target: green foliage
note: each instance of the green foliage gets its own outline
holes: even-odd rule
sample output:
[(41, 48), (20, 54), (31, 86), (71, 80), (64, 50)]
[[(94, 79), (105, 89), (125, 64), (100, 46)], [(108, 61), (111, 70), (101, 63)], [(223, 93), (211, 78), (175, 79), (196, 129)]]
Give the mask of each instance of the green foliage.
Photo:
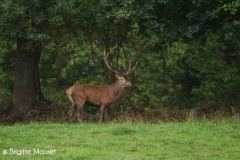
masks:
[(136, 75), (136, 80), (135, 84), (136, 86), (134, 96), (137, 102), (146, 107), (155, 108), (163, 107), (168, 108), (175, 108), (188, 107), (194, 104), (189, 103), (189, 104), (185, 103), (186, 100), (190, 100), (185, 97), (185, 99), (181, 99), (185, 96), (191, 92), (186, 89), (187, 85), (182, 80), (186, 78), (185, 75), (185, 68), (183, 60), (186, 59), (188, 46), (181, 41), (179, 41), (172, 44), (166, 44), (164, 48), (160, 53), (160, 51), (156, 52), (152, 51), (148, 54), (143, 56), (143, 59), (139, 62), (141, 65), (135, 73)]
[(213, 35), (208, 38), (206, 42), (201, 48), (200, 50), (192, 50), (189, 55), (187, 63), (191, 66), (192, 70), (191, 75), (196, 77), (200, 83), (200, 85), (196, 85), (192, 90), (193, 94), (202, 95), (199, 97), (204, 97), (204, 99), (210, 100), (221, 101), (225, 102), (227, 105), (231, 105), (233, 99), (237, 100), (239, 93), (238, 89), (239, 75), (239, 69), (240, 69), (238, 64), (239, 58), (228, 54), (229, 50), (228, 46), (222, 42), (218, 42), (218, 36)]
[(69, 103), (65, 95), (65, 90), (75, 83), (102, 84), (108, 84), (114, 81), (114, 75), (106, 69), (103, 59), (103, 51), (109, 52), (109, 61), (113, 68), (123, 73), (128, 67), (123, 55), (132, 60), (133, 64), (138, 61), (137, 69), (130, 78), (134, 83), (131, 89), (131, 101), (142, 107), (159, 108), (190, 108), (196, 106), (201, 102), (224, 102), (228, 107), (239, 106), (239, 56), (240, 41), (239, 5), (239, 0), (231, 1), (221, 1), (217, 0), (209, 1), (204, 0), (184, 1), (172, 0), (174, 1), (158, 0), (149, 1), (119, 0), (86, 1), (68, 0), (32, 1), (21, 0), (17, 1), (1, 1), (0, 16), (1, 47), (0, 52), (0, 76), (1, 94), (11, 93), (13, 80), (12, 69), (14, 62), (14, 45), (6, 45), (8, 39), (13, 41), (18, 37), (29, 40), (29, 50), (39, 45), (42, 51), (40, 65), (40, 75), (41, 87), (45, 97), (63, 104)]
[[(12, 39), (18, 38), (27, 39), (32, 42), (37, 42), (46, 45), (50, 42), (66, 43), (66, 41), (74, 41), (82, 39), (82, 34), (81, 30), (76, 30), (76, 27), (80, 27), (84, 30), (87, 24), (85, 23), (87, 20), (85, 16), (89, 14), (87, 6), (86, 8), (87, 3), (84, 1), (74, 1), (76, 0), (69, 1), (61, 0), (41, 1), (37, 0), (33, 1), (20, 0), (16, 2), (14, 1), (3, 1), (2, 3), (0, 13), (1, 11), (0, 22), (1, 27), (0, 29), (1, 33), (5, 38)], [(89, 7), (91, 4), (89, 0)], [(76, 16), (81, 15), (82, 16)]]
[(236, 1), (233, 1), (229, 3), (225, 3), (221, 1), (221, 3), (223, 3), (222, 9), (223, 7), (224, 11), (230, 11), (231, 14), (235, 15), (237, 13), (240, 6), (240, 1), (238, 0), (234, 0)]

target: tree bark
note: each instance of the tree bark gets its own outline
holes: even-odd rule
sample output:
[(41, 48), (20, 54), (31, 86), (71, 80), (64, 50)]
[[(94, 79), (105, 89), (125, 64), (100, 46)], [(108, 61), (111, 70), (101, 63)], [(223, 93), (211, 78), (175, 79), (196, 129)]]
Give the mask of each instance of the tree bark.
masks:
[(41, 89), (40, 88), (39, 73), (38, 69), (41, 52), (41, 45), (40, 45), (36, 43), (32, 43), (31, 41), (19, 38), (17, 40), (17, 50), (15, 63), (14, 80), (13, 101), (13, 112), (19, 115), (25, 117), (28, 112), (29, 111), (33, 109), (36, 104), (42, 97)]

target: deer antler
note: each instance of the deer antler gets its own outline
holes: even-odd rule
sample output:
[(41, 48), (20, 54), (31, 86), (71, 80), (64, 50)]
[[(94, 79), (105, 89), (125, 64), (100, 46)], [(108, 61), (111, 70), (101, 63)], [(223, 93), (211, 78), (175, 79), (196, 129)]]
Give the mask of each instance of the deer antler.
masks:
[(112, 71), (117, 74), (121, 74), (119, 72), (115, 70), (111, 67), (110, 66), (107, 61), (107, 58), (109, 54), (110, 53), (106, 54), (104, 50), (104, 60), (107, 67)]
[(128, 60), (129, 65), (129, 69), (128, 70), (124, 75), (128, 75), (132, 73), (136, 68), (137, 64), (137, 61), (134, 67), (132, 69), (132, 63), (131, 59), (127, 59), (125, 53), (124, 54), (124, 58), (127, 62)]
[[(128, 60), (129, 66), (128, 70), (125, 74), (124, 72), (124, 75), (128, 75), (132, 73), (136, 68), (137, 64), (137, 61), (134, 67), (132, 67), (132, 63), (131, 59), (127, 59), (124, 53), (124, 58), (127, 62)], [(109, 54), (110, 53), (106, 54), (105, 50), (104, 52), (104, 60), (107, 67), (112, 71), (117, 74), (119, 74), (121, 73), (115, 70), (111, 67), (110, 66), (107, 61), (107, 58)]]
[(137, 63), (136, 61), (136, 65), (132, 68), (127, 71), (124, 75), (128, 75), (132, 73), (136, 68), (137, 64)]

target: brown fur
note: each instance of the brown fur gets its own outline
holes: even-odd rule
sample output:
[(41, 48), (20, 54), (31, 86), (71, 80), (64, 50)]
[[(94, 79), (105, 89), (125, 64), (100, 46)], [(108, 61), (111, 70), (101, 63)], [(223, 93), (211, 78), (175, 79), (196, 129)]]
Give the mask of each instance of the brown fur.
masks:
[(68, 97), (72, 104), (72, 105), (68, 113), (71, 118), (75, 115), (80, 122), (81, 120), (81, 110), (85, 103), (89, 103), (93, 105), (101, 107), (100, 108), (100, 118), (99, 123), (102, 123), (103, 118), (105, 122), (107, 119), (107, 110), (108, 106), (120, 99), (124, 96), (126, 91), (125, 88), (132, 85), (132, 84), (128, 79), (126, 75), (116, 74), (116, 79), (117, 79), (115, 83), (108, 85), (100, 85), (94, 86), (86, 84), (77, 84), (73, 86), (66, 90), (66, 93)]

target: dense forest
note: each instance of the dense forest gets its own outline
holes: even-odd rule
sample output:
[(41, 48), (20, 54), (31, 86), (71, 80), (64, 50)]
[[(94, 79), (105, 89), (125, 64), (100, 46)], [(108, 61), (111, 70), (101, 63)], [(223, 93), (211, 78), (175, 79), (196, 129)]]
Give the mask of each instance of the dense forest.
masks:
[(127, 71), (128, 63), (125, 58), (132, 59), (132, 64), (137, 63), (136, 69), (129, 77), (133, 85), (129, 88), (126, 97), (115, 105), (120, 112), (131, 106), (148, 110), (169, 109), (173, 110), (182, 109), (188, 109), (196, 107), (227, 107), (238, 111), (240, 106), (240, 0), (148, 0), (34, 0), (0, 0), (0, 100), (1, 114), (8, 113), (15, 115), (25, 116), (31, 111), (43, 105), (51, 106), (45, 101), (57, 104), (61, 109), (69, 108), (70, 103), (64, 91), (75, 83), (98, 84), (109, 84), (115, 81), (114, 74), (106, 66), (103, 58), (104, 52), (109, 52), (109, 60), (113, 68), (121, 72)]

